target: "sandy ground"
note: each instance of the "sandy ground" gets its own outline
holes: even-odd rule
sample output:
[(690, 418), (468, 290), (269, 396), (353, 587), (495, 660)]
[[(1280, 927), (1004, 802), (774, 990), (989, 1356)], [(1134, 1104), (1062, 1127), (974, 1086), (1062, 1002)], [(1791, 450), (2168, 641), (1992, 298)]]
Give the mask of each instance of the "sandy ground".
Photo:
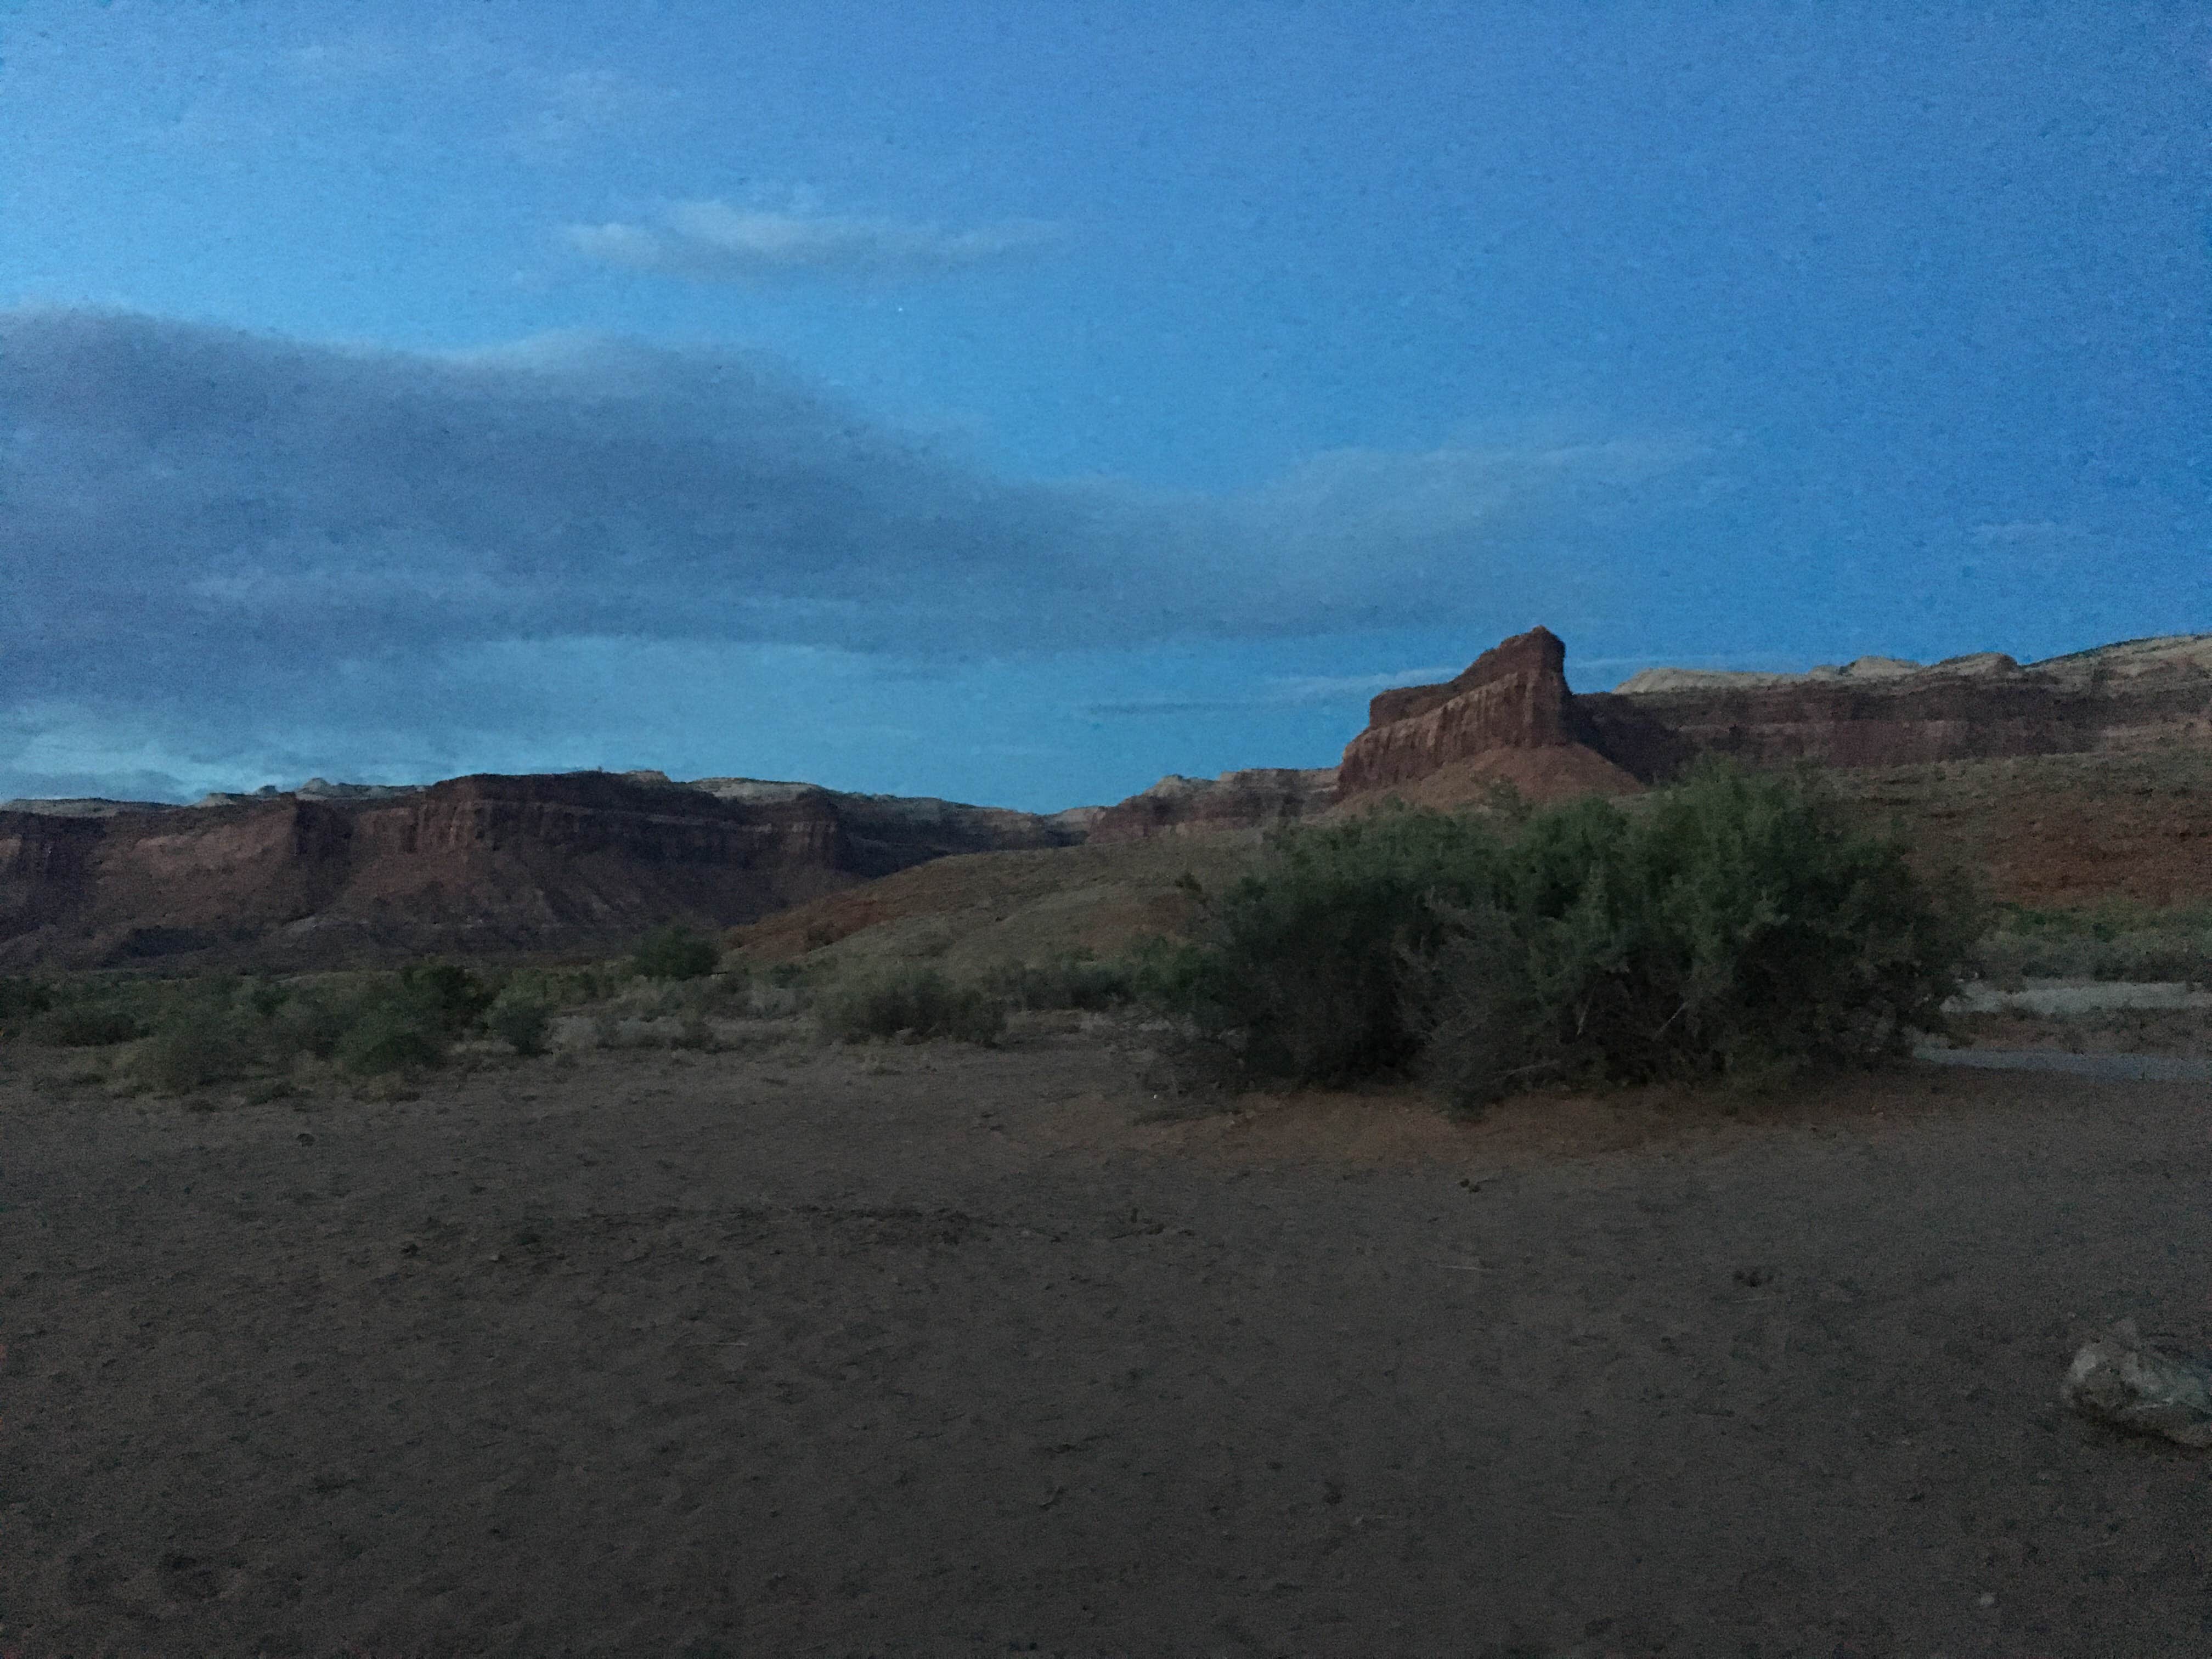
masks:
[(48, 1656), (956, 1655), (2155, 1656), (2212, 1651), (2212, 1462), (2065, 1414), (2056, 1389), (2077, 1339), (2120, 1315), (2200, 1340), (2212, 1333), (2212, 1086), (1906, 1069), (1766, 1102), (1534, 1097), (1462, 1127), (1404, 1093), (1259, 1102), (1240, 1115), (1151, 1124), (1129, 1061), (1099, 1035), (1032, 1033), (1004, 1048), (602, 1055), (429, 1080), (416, 1099), (176, 1103), (0, 1080), (0, 1654)]

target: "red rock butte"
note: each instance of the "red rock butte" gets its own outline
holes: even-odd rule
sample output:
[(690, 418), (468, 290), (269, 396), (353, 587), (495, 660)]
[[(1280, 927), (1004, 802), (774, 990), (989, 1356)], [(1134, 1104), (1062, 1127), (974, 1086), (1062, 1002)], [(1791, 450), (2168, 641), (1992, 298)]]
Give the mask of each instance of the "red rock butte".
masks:
[(1370, 701), (1368, 726), (1350, 740), (1337, 769), (1230, 773), (1217, 780), (1171, 779), (1105, 811), (1091, 839), (1122, 840), (1272, 823), (1389, 799), (1442, 807), (1476, 804), (1501, 782), (1536, 803), (1592, 793), (1627, 793), (1675, 776), (1698, 754), (1728, 755), (1755, 767), (1802, 763), (1855, 769), (2143, 749), (2176, 742), (2212, 745), (2212, 634), (2134, 641), (2024, 665), (1998, 653), (1976, 653), (1926, 665), (1879, 657), (1792, 674), (1659, 669), (1639, 674), (1610, 693), (1574, 694), (1567, 685), (1564, 641), (1541, 626), (1498, 643), (1449, 682), (1387, 690)]
[[(0, 969), (237, 959), (281, 966), (340, 966), (434, 951), (605, 952), (666, 919), (727, 927), (947, 854), (1024, 851), (1267, 827), (1395, 799), (1442, 808), (1480, 804), (1501, 782), (1533, 801), (1635, 791), (1674, 776), (1696, 755), (1717, 752), (1759, 766), (1806, 762), (1846, 769), (2128, 751), (2163, 755), (2212, 753), (2212, 634), (2130, 641), (2024, 665), (1993, 653), (1921, 665), (1876, 657), (1797, 675), (1650, 670), (1607, 694), (1570, 690), (1562, 641), (1542, 627), (1499, 642), (1449, 681), (1383, 691), (1334, 769), (1255, 769), (1199, 781), (1174, 775), (1114, 806), (1039, 815), (937, 800), (842, 793), (805, 784), (720, 777), (677, 784), (659, 773), (481, 775), (410, 787), (307, 784), (295, 791), (211, 797), (197, 807), (96, 800), (0, 803)], [(2212, 842), (2186, 801), (2125, 845), (2157, 868), (2160, 892), (2212, 892)], [(2125, 839), (2107, 823), (2092, 865), (2110, 866)]]

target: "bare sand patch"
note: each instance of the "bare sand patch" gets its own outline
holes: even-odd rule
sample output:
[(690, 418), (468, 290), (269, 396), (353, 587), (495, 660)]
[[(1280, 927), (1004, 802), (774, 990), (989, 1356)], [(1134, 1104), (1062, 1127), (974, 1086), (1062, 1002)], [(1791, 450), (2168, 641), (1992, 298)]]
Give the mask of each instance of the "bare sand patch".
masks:
[(1529, 1097), (1468, 1126), (1443, 1121), (1414, 1091), (1247, 1099), (1237, 1114), (1150, 1124), (1130, 1060), (1100, 1034), (1031, 1031), (1000, 1053), (944, 1048), (597, 1054), (424, 1082), (414, 1098), (185, 1104), (0, 1081), (0, 1651), (197, 1654), (1914, 1655), (2186, 1654), (2205, 1650), (2212, 1488), (2202, 1455), (2100, 1428), (2060, 1409), (2057, 1384), (2081, 1334), (2127, 1313), (2151, 1329), (2210, 1330), (2212, 1090), (1909, 1068), (1735, 1103), (1687, 1096)]

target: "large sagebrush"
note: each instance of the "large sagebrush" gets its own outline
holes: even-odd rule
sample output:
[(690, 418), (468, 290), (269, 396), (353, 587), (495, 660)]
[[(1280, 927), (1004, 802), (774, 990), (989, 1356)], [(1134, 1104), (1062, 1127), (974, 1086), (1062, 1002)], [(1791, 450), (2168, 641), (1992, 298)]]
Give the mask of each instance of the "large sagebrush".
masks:
[(1631, 809), (1598, 799), (1486, 821), (1409, 810), (1279, 835), (1262, 869), (1208, 902), (1188, 1005), (1203, 1028), (1238, 1046), (1252, 1079), (1337, 1083), (1418, 1064), (1464, 1108), (1553, 1077), (1626, 1082), (1786, 1070), (1807, 1062), (1862, 1058), (1900, 1048), (1914, 1029), (1936, 1029), (1980, 918), (1961, 884), (1923, 883), (1898, 842), (1851, 830), (1816, 781), (1710, 763)]

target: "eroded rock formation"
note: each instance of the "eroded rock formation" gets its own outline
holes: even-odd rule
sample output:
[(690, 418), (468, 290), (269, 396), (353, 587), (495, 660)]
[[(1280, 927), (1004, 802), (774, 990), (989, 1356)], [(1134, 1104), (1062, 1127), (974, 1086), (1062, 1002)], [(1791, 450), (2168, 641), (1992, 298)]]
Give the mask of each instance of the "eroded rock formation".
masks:
[(1145, 791), (1102, 811), (1090, 829), (1088, 839), (1103, 843), (1267, 826), (1310, 817), (1328, 809), (1336, 799), (1337, 769), (1258, 769), (1226, 773), (1215, 779), (1194, 779), (1171, 774)]
[(2212, 736), (2212, 635), (2131, 641), (2023, 665), (1999, 653), (1975, 653), (1927, 665), (1880, 657), (1792, 676), (1658, 669), (1637, 675), (1613, 692), (1576, 699), (1597, 746), (1646, 780), (1667, 775), (1691, 754), (1717, 751), (1758, 766), (1804, 761), (1849, 769), (2077, 753)]
[(1928, 665), (1878, 656), (1794, 675), (1672, 669), (1646, 670), (1610, 693), (1573, 694), (1565, 678), (1564, 643), (1541, 627), (1501, 642), (1449, 682), (1388, 690), (1371, 700), (1369, 720), (1333, 771), (1249, 771), (1211, 781), (1171, 777), (1105, 811), (1092, 836), (1109, 841), (1249, 827), (1364, 808), (1387, 798), (1443, 808), (1480, 803), (1502, 783), (1538, 803), (1582, 794), (1626, 793), (1676, 776), (1699, 753), (1719, 753), (1759, 766), (1807, 762), (1845, 769), (2063, 755), (2182, 743), (2212, 744), (2212, 635), (2136, 641), (2024, 665), (2001, 653), (1980, 653)]
[(1587, 741), (1591, 734), (1565, 678), (1565, 644), (1540, 626), (1485, 652), (1462, 673), (1446, 684), (1388, 690), (1371, 700), (1369, 726), (1348, 744), (1338, 771), (1340, 798), (1346, 802), (1392, 792), (1411, 800), (1426, 793), (1419, 787), (1447, 774), (1473, 790), (1493, 782), (1510, 782), (1526, 796), (1542, 800), (1567, 793), (1632, 790), (1638, 784)]
[(469, 776), (417, 789), (339, 790), (228, 798), (213, 805), (106, 812), (0, 811), (0, 965), (83, 965), (236, 958), (303, 966), (441, 951), (526, 951), (620, 948), (644, 928), (674, 917), (716, 928), (757, 919), (790, 904), (946, 854), (1062, 845), (1082, 839), (1079, 829), (1029, 814), (839, 793), (804, 785), (763, 786), (749, 799), (740, 779), (694, 787), (653, 775)]

